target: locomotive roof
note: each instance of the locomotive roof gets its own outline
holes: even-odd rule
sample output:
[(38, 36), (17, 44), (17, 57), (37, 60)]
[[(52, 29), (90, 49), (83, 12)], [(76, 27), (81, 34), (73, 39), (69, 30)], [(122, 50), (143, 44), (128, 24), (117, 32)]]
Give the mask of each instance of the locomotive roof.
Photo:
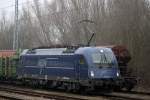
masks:
[(65, 50), (66, 52), (67, 48), (51, 48), (49, 49), (35, 49), (33, 50), (27, 49), (22, 52), (21, 55), (62, 55)]
[[(28, 49), (22, 50), (24, 51), (20, 54), (23, 55), (69, 55), (78, 54), (82, 54), (87, 51), (91, 51), (97, 48), (98, 47), (80, 47), (76, 49), (61, 48), (56, 48), (42, 49), (32, 49), (34, 50), (30, 49), (32, 50)], [(103, 49), (107, 49), (104, 47), (99, 47), (99, 48)]]

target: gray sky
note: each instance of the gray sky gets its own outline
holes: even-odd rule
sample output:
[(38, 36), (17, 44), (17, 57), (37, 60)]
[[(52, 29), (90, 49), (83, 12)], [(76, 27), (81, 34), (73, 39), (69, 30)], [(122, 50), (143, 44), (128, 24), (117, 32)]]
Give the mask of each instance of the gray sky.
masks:
[[(0, 16), (3, 12), (4, 11), (5, 11), (7, 15), (13, 15), (11, 14), (15, 15), (14, 14), (15, 9), (14, 11), (15, 7), (14, 4), (15, 6), (15, 0), (0, 0)], [(29, 4), (33, 4), (33, 0), (18, 0), (19, 4), (19, 9), (21, 9), (23, 5), (24, 7), (27, 3), (28, 1)], [(44, 0), (38, 0), (42, 3), (43, 3)], [(50, 2), (53, 0), (46, 0)]]
[[(4, 11), (8, 11), (8, 13), (13, 12), (14, 12), (15, 7), (14, 9), (15, 1), (16, 0), (0, 0), (0, 13)], [(19, 4), (19, 8), (23, 7), (21, 6), (26, 4), (24, 3), (28, 1), (31, 2), (34, 0), (18, 0)], [(23, 2), (24, 4), (22, 4)], [(42, 0), (40, 0), (40, 1), (41, 1)]]

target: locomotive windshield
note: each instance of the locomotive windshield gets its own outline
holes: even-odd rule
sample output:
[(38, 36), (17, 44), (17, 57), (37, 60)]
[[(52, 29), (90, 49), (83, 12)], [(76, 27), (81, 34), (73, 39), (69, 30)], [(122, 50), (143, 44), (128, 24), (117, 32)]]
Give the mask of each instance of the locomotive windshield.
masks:
[(92, 54), (92, 58), (93, 62), (96, 66), (101, 68), (102, 67), (112, 67), (114, 64), (114, 57), (113, 53), (108, 51), (101, 50), (93, 53)]

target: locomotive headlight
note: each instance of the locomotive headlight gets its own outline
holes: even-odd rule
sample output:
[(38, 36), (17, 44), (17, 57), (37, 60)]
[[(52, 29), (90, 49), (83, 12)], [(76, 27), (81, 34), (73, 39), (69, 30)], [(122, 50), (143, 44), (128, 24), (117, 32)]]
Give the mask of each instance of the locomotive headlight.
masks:
[(119, 76), (119, 72), (118, 71), (116, 75), (117, 75), (118, 78)]
[(94, 72), (92, 70), (90, 73), (92, 78), (93, 76), (94, 78)]
[(100, 50), (101, 53), (105, 52), (103, 51), (105, 50)]

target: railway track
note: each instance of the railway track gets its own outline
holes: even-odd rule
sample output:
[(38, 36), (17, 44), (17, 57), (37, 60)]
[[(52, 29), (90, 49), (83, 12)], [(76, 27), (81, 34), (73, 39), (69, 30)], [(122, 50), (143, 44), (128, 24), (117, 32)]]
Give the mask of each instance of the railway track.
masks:
[(4, 95), (0, 95), (0, 99), (5, 100), (21, 100), (15, 97), (12, 97)]
[(119, 91), (122, 93), (128, 93), (133, 94), (137, 94), (142, 95), (140, 94), (145, 95), (150, 95), (150, 92), (146, 92), (136, 91), (128, 91), (130, 92), (126, 91)]
[(122, 91), (120, 92), (114, 92), (109, 95), (110, 97), (112, 94), (112, 97), (118, 97), (129, 100), (150, 100), (150, 93), (143, 92), (129, 91), (131, 92)]
[[(11, 93), (19, 94), (29, 96), (35, 97), (39, 97), (44, 99), (45, 97), (45, 99), (58, 100), (88, 100), (86, 98), (82, 98), (75, 96), (63, 95), (65, 94), (51, 92), (47, 93), (38, 91), (36, 91), (29, 89), (23, 89), (16, 87), (4, 86), (0, 86), (0, 91), (3, 91)], [(13, 99), (20, 100), (25, 100), (23, 99), (18, 99), (14, 97)], [(8, 97), (8, 99), (10, 98), (12, 97)]]
[(145, 92), (133, 91), (128, 92), (126, 91), (119, 91), (121, 92), (117, 92), (103, 93), (104, 92), (100, 93), (95, 93), (95, 96), (98, 95), (105, 97), (111, 100), (150, 100), (150, 93), (149, 92)]
[(126, 100), (150, 100), (150, 95), (137, 94), (123, 93), (118, 92), (114, 92), (110, 94), (104, 94), (104, 96), (108, 96), (114, 98), (118, 98), (120, 100), (120, 99), (123, 100), (121, 99)]
[[(28, 87), (28, 89), (19, 87), (3, 85), (0, 85), (0, 91), (3, 91), (11, 93), (19, 94), (28, 96), (39, 97), (44, 99), (61, 100), (150, 100), (150, 93), (138, 92), (135, 91), (131, 92), (123, 92), (125, 91), (120, 92), (104, 93), (98, 93), (90, 95), (84, 95), (74, 94), (63, 92), (48, 91), (38, 90), (29, 89)], [(8, 98), (4, 96), (3, 98), (5, 98), (9, 100), (11, 99), (16, 100), (26, 100), (24, 99), (20, 99), (13, 97), (8, 97)], [(0, 96), (1, 98), (1, 93)]]

